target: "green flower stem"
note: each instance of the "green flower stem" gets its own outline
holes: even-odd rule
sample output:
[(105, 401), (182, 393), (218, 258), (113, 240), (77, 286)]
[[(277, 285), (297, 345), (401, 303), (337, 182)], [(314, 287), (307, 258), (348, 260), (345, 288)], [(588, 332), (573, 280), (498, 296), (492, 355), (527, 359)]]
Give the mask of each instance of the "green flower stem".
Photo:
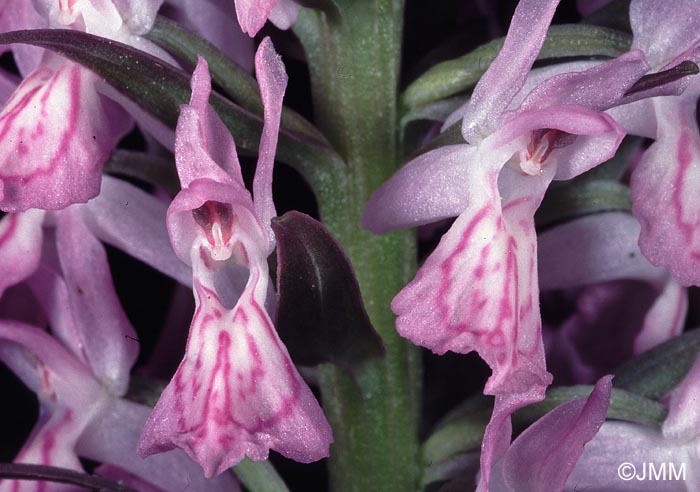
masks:
[(398, 163), (398, 81), (403, 12), (403, 0), (337, 0), (337, 11), (325, 12), (303, 9), (294, 29), (305, 47), (311, 75), (315, 122), (348, 164), (343, 171), (335, 174), (328, 187), (315, 187), (323, 221), (340, 242), (355, 268), (370, 319), (382, 338), (386, 349), (386, 359), (371, 360), (358, 370), (354, 379), (338, 367), (327, 365), (320, 367), (319, 376), (324, 408), (333, 428), (335, 443), (331, 452), (330, 467), (331, 489), (338, 492), (380, 490), (384, 492), (417, 491), (420, 475), (417, 438), (421, 368), (418, 350), (397, 335), (389, 306), (393, 297), (413, 275), (415, 267), (415, 239), (411, 232), (394, 233), (384, 236), (375, 236), (360, 228), (360, 219), (364, 205), (373, 191), (395, 171)]
[(235, 474), (248, 491), (253, 492), (289, 492), (289, 489), (283, 480), (269, 461), (253, 461), (246, 457), (237, 465), (233, 469)]

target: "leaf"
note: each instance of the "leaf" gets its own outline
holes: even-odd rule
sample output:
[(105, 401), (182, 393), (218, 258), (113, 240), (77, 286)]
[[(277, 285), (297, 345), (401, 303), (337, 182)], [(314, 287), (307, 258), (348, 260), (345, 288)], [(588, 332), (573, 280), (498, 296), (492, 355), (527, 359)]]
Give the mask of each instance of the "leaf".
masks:
[[(0, 34), (0, 44), (23, 43), (50, 49), (90, 69), (102, 77), (119, 92), (133, 101), (147, 112), (171, 128), (175, 128), (179, 112), (179, 106), (188, 102), (190, 97), (190, 75), (148, 54), (121, 43), (82, 32), (71, 30), (50, 29), (46, 30), (17, 31)], [(281, 129), (277, 150), (277, 157), (300, 171), (313, 186), (320, 186), (340, 170), (344, 169), (344, 164), (338, 155), (322, 141), (311, 139), (306, 135)], [(237, 146), (249, 154), (257, 153), (262, 126), (261, 118), (213, 92), (209, 102), (234, 136)]]
[(240, 481), (246, 488), (250, 492), (289, 492), (289, 489), (274, 467), (268, 460), (260, 461), (253, 461), (246, 457), (232, 468), (234, 472)]
[(624, 96), (629, 96), (643, 92), (675, 82), (687, 76), (700, 73), (700, 67), (691, 61), (687, 60), (667, 70), (646, 75), (642, 77), (629, 88)]
[(620, 366), (616, 372), (616, 376), (613, 382), (614, 386), (648, 398), (660, 398), (666, 395), (682, 381), (700, 352), (700, 329), (694, 329), (659, 345)]
[[(481, 46), (469, 53), (458, 58), (446, 61), (433, 66), (407, 87), (401, 97), (401, 102), (405, 108), (415, 108), (460, 93), (475, 85), (497, 55), (503, 46), (504, 38), (499, 38)], [(550, 27), (537, 60), (578, 57), (603, 57), (610, 58), (618, 56), (628, 51), (631, 45), (631, 35), (607, 28), (591, 25), (565, 24)]]
[(155, 155), (132, 151), (116, 149), (112, 153), (103, 168), (103, 172), (111, 174), (115, 174), (138, 179), (153, 185), (159, 186), (174, 196), (180, 190), (180, 186), (174, 162), (166, 158)]
[(320, 222), (300, 212), (291, 211), (273, 220), (272, 225), (277, 241), (277, 280), (279, 297), (277, 323), (277, 328), (294, 361), (302, 365), (315, 365), (324, 362), (331, 362), (352, 372), (368, 358), (383, 356), (384, 350), (380, 337), (375, 331), (364, 308), (358, 283), (351, 265), (338, 242)]

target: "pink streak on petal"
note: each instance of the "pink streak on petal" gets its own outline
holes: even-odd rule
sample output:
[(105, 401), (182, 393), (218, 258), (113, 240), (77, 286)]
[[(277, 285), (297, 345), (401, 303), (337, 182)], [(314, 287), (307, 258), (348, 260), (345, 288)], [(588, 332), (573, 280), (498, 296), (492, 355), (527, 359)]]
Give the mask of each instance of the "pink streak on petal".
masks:
[(42, 227), (44, 212), (33, 210), (22, 213), (9, 214), (0, 219), (0, 270), (2, 274), (0, 278), (0, 298), (8, 287), (18, 283), (30, 276), (37, 268), (41, 255), (41, 247), (43, 235)]
[(658, 124), (658, 134), (656, 142), (647, 150), (631, 176), (631, 190), (633, 202), (633, 212), (642, 227), (639, 243), (642, 251), (652, 264), (667, 267), (682, 286), (700, 285), (700, 202), (696, 191), (700, 185), (700, 136), (695, 118), (695, 107), (682, 100), (665, 100), (669, 97), (655, 101)]
[(528, 73), (539, 52), (559, 0), (523, 0), (518, 3), (503, 47), (475, 88), (462, 125), (462, 133), (467, 142), (475, 144), (497, 128), (501, 115), (524, 84)]
[(265, 23), (274, 7), (278, 4), (279, 0), (235, 0), (236, 12), (241, 29), (251, 37), (255, 36)]
[(84, 202), (98, 193), (101, 175), (100, 168), (120, 136), (114, 132), (103, 103), (92, 87), (96, 76), (78, 65), (54, 59), (38, 69), (25, 79), (0, 114), (0, 180), (3, 186), (3, 196), (0, 202), (0, 208), (6, 211), (17, 211), (33, 208), (58, 209), (75, 202)]
[(259, 219), (266, 227), (270, 243), (274, 245), (274, 235), (269, 225), (271, 219), (277, 215), (272, 196), (272, 186), (274, 159), (278, 137), (282, 107), (282, 102), (288, 79), (280, 56), (276, 53), (269, 36), (260, 43), (255, 59), (256, 73), (264, 107), (264, 126), (259, 147), (259, 155), (253, 185), (253, 193), (256, 212)]
[(253, 268), (247, 289), (230, 312), (220, 302), (215, 292), (196, 282), (195, 291), (198, 303), (191, 329), (185, 358), (156, 406), (143, 431), (138, 449), (142, 456), (181, 447), (195, 460), (201, 464), (207, 477), (217, 475), (239, 462), (246, 455), (255, 460), (266, 459), (271, 448), (294, 460), (308, 462), (327, 456), (332, 439), (330, 429), (317, 402), (295, 369), (285, 348), (275, 332), (270, 319), (256, 299), (256, 292), (266, 292), (266, 281), (262, 280), (260, 270)]
[(243, 181), (233, 139), (230, 133), (208, 103), (211, 91), (211, 81), (206, 60), (200, 57), (192, 77), (192, 94), (190, 105), (182, 105), (176, 131), (175, 152), (176, 161), (182, 187), (186, 189), (194, 179), (209, 179), (222, 183), (236, 183), (242, 185)]

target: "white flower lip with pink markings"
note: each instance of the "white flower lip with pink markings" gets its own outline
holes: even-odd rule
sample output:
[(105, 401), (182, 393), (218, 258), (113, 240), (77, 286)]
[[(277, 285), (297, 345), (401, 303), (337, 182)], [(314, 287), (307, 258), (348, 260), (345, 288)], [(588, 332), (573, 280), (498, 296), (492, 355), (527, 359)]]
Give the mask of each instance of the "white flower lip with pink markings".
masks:
[(180, 447), (204, 468), (206, 476), (218, 475), (247, 456), (254, 460), (267, 459), (270, 448), (299, 462), (310, 462), (328, 456), (332, 433), (319, 404), (295, 368), (267, 313), (269, 282), (267, 259), (276, 246), (269, 220), (276, 215), (271, 193), (272, 171), (283, 97), (287, 79), (284, 68), (268, 37), (261, 44), (256, 55), (256, 71), (264, 105), (264, 126), (253, 188), (254, 200), (245, 188), (231, 135), (208, 104), (211, 84), (205, 60), (201, 59), (193, 75), (191, 103), (182, 107), (176, 134), (176, 161), (183, 189), (172, 202), (168, 212), (168, 227), (173, 247), (180, 258), (192, 267), (196, 306), (184, 359), (156, 405), (143, 431), (138, 449), (142, 456)]

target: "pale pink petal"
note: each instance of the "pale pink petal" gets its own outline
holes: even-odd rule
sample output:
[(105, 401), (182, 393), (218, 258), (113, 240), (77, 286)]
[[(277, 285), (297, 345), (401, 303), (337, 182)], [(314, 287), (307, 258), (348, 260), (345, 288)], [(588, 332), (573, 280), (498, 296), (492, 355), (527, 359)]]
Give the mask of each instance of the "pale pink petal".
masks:
[(687, 290), (678, 284), (673, 278), (669, 275), (657, 298), (644, 319), (644, 323), (640, 332), (634, 340), (634, 354), (640, 354), (652, 348), (681, 334), (685, 325), (688, 308), (688, 299)]
[(596, 435), (605, 419), (612, 389), (612, 376), (606, 376), (598, 381), (589, 397), (576, 399), (562, 404), (541, 418), (529, 427), (514, 441), (501, 461), (495, 463), (491, 473), (490, 492), (562, 492), (568, 477), (582, 453), (586, 444)]
[(139, 35), (143, 35), (150, 31), (153, 25), (157, 13), (164, 0), (112, 0), (122, 17), (127, 27), (132, 34)]
[(190, 104), (181, 106), (176, 132), (175, 151), (176, 161), (182, 187), (186, 189), (194, 179), (208, 179), (222, 183), (236, 183), (242, 185), (243, 181), (233, 139), (228, 130), (208, 103), (211, 90), (211, 81), (206, 60), (200, 57), (192, 78), (192, 94)]
[(121, 135), (115, 131), (116, 127), (106, 106), (113, 104), (102, 100), (94, 91), (95, 75), (78, 65), (53, 58), (26, 78), (7, 103), (0, 115), (0, 208), (6, 211), (17, 211), (29, 208), (59, 209), (76, 202), (85, 202), (99, 192), (102, 165)]
[(669, 414), (663, 425), (662, 430), (664, 437), (668, 439), (693, 440), (700, 439), (700, 407), (698, 403), (700, 400), (700, 359), (697, 359), (679, 386), (674, 389), (671, 395), (669, 406)]
[(284, 30), (288, 29), (295, 23), (299, 13), (300, 6), (292, 0), (280, 0), (272, 10), (269, 15), (269, 20), (278, 28)]
[(624, 127), (627, 133), (634, 135), (650, 138), (655, 138), (657, 133), (657, 124), (656, 119), (648, 116), (654, 113), (654, 99), (644, 99), (632, 103), (614, 107), (605, 112), (613, 117), (618, 123)]
[(276, 53), (269, 36), (261, 42), (255, 57), (256, 75), (261, 94), (264, 107), (264, 125), (259, 147), (259, 155), (253, 185), (253, 194), (256, 213), (259, 219), (266, 228), (270, 243), (274, 245), (274, 234), (269, 226), (271, 219), (277, 215), (272, 195), (272, 184), (274, 160), (278, 137), (282, 108), (282, 102), (288, 79), (280, 56)]
[(636, 49), (615, 59), (595, 66), (583, 71), (570, 71), (553, 76), (545, 80), (531, 90), (517, 111), (523, 111), (559, 105), (576, 105), (583, 106), (591, 110), (605, 110), (617, 104), (634, 83), (644, 75), (650, 68), (642, 52)]
[[(566, 492), (573, 492), (588, 487), (592, 490), (615, 492), (685, 492), (697, 490), (698, 482), (697, 458), (691, 458), (696, 453), (691, 446), (675, 445), (671, 442), (665, 441), (661, 433), (655, 428), (619, 421), (608, 421), (603, 424), (598, 433), (586, 446), (567, 483)], [(653, 463), (659, 470), (662, 463), (666, 464), (667, 473), (672, 462), (677, 471), (685, 464), (687, 481), (681, 480), (649, 480), (649, 463)], [(629, 480), (622, 480), (619, 473), (634, 473)], [(630, 464), (634, 467), (621, 469), (623, 464)], [(636, 474), (647, 479), (641, 480), (636, 478)]]
[(695, 118), (695, 105), (681, 99), (671, 98), (660, 98), (654, 101), (658, 126), (657, 140), (646, 152), (632, 174), (631, 187), (634, 214), (641, 224), (640, 249), (653, 265), (666, 266), (682, 285), (700, 285), (700, 196), (697, 192), (700, 187), (700, 135)]
[(467, 207), (470, 201), (470, 188), (466, 184), (469, 178), (470, 168), (481, 164), (473, 159), (476, 154), (476, 147), (467, 145), (456, 145), (442, 147), (421, 155), (405, 165), (378, 189), (374, 193), (366, 205), (362, 218), (362, 226), (375, 233), (383, 233), (408, 227), (413, 227), (460, 215)]
[(178, 449), (145, 458), (139, 457), (135, 451), (141, 431), (151, 411), (149, 407), (126, 400), (118, 399), (109, 408), (94, 419), (78, 441), (77, 448), (79, 454), (92, 460), (113, 465), (156, 486), (165, 492), (185, 490), (193, 492), (237, 492), (241, 489), (232, 474), (223, 474), (213, 479), (206, 479), (200, 466), (189, 458), (184, 451)]
[(533, 63), (538, 55), (559, 0), (523, 0), (518, 3), (503, 47), (475, 88), (462, 125), (462, 132), (466, 141), (475, 144), (495, 130), (500, 122), (501, 114), (509, 105), (512, 99), (521, 89)]
[(0, 272), (0, 298), (8, 287), (18, 283), (30, 276), (36, 269), (40, 261), (43, 233), (42, 228), (44, 213), (37, 210), (31, 210), (26, 212), (6, 215), (0, 220)]
[(76, 355), (87, 363), (95, 376), (105, 387), (110, 394), (120, 396), (127, 392), (130, 370), (137, 357), (139, 349), (135, 332), (122, 308), (114, 288), (105, 250), (101, 243), (95, 238), (84, 223), (78, 209), (72, 207), (61, 212), (57, 219), (56, 243), (63, 276), (67, 287), (69, 305), (63, 308), (71, 310), (80, 341), (81, 353)]
[(642, 50), (655, 68), (659, 68), (674, 59), (678, 54), (696, 46), (700, 43), (700, 18), (698, 14), (699, 6), (697, 0), (679, 0), (672, 2), (661, 2), (654, 0), (634, 0), (630, 5), (630, 20), (634, 36), (633, 41), (633, 47)]
[(191, 328), (186, 354), (172, 381), (165, 390), (144, 428), (138, 450), (143, 456), (180, 447), (202, 466), (207, 477), (218, 475), (247, 456), (255, 460), (266, 459), (271, 448), (296, 461), (309, 462), (328, 456), (331, 431), (315, 398), (296, 370), (259, 299), (267, 290), (267, 271), (252, 266), (248, 286), (232, 311), (223, 306), (215, 292), (196, 282), (195, 292), (198, 305)]
[(82, 215), (91, 232), (101, 240), (123, 251), (187, 286), (191, 286), (192, 278), (191, 269), (178, 258), (172, 250), (165, 224), (167, 205), (155, 197), (122, 180), (108, 176), (104, 176), (100, 195), (81, 208)]

